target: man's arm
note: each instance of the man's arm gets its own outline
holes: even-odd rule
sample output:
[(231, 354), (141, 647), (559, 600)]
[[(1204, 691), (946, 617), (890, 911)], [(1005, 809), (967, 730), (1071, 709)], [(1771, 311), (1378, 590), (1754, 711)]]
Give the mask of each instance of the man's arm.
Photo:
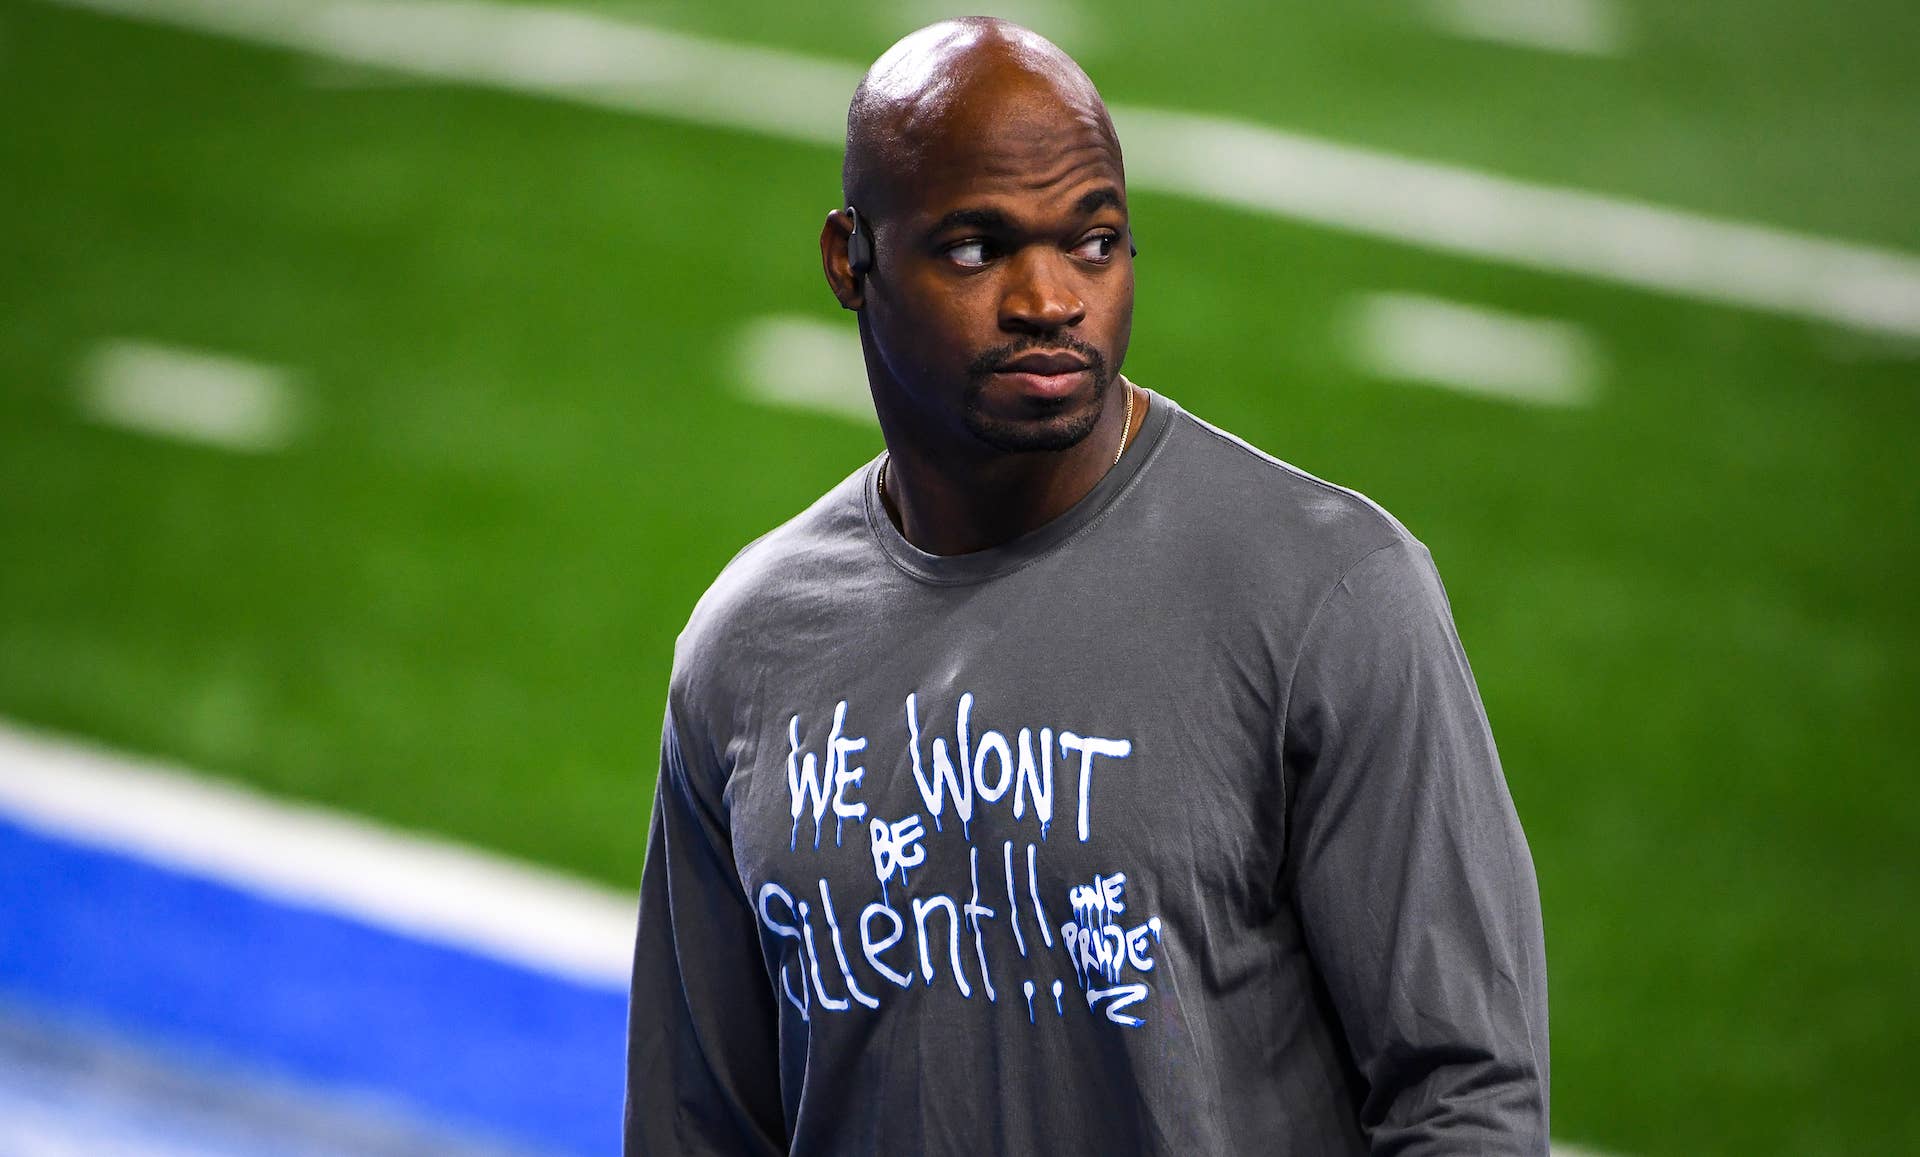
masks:
[(778, 1012), (765, 971), (753, 912), (736, 875), (719, 795), (718, 775), (698, 740), (683, 745), (671, 708), (664, 726), (661, 764), (643, 875), (630, 1007), (624, 1141), (625, 1157), (751, 1157), (787, 1153), (778, 1064)]
[(1379, 549), (1354, 565), (1323, 600), (1307, 630), (1289, 698), (1286, 763), (1294, 780), (1288, 846), (1307, 943), (1336, 1006), (1355, 1063), (1366, 1084), (1360, 1119), (1374, 1153), (1544, 1155), (1548, 1152), (1548, 1044), (1544, 949), (1534, 871), (1477, 692), (1438, 578), (1424, 547), (1407, 541)]

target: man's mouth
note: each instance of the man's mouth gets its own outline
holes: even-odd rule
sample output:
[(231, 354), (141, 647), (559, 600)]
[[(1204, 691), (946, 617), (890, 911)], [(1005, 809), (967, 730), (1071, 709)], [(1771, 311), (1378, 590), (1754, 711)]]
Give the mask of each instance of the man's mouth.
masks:
[(1053, 339), (1057, 345), (1019, 343), (985, 352), (967, 367), (979, 387), (988, 389), (999, 399), (997, 405), (1018, 407), (1022, 413), (1053, 412), (1078, 400), (1085, 401), (1105, 376), (1105, 363), (1099, 349), (1061, 334)]
[(1074, 374), (1089, 368), (1088, 360), (1070, 351), (1047, 352), (1034, 350), (996, 366), (996, 372), (1046, 377)]

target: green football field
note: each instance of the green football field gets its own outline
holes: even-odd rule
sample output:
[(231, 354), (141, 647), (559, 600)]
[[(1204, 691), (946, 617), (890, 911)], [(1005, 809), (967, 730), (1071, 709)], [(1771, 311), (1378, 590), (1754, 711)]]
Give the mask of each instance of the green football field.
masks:
[[(729, 555), (879, 451), (872, 424), (751, 401), (736, 380), (736, 346), (756, 317), (804, 315), (856, 337), (822, 285), (814, 236), (838, 193), (838, 152), (786, 139), (353, 65), (33, 0), (0, 0), (0, 715), (631, 887), (638, 879), (671, 643), (697, 595)], [(1540, 872), (1551, 968), (1556, 1136), (1629, 1155), (1899, 1153), (1918, 1135), (1920, 724), (1920, 339), (1419, 248), (1163, 194), (1136, 193), (1139, 299), (1129, 375), (1293, 463), (1372, 495), (1429, 544), (1446, 580)], [(1613, 7), (1624, 30), (1605, 53), (1550, 52), (1447, 35), (1427, 2), (1173, 6), (1157, 14), (1057, 2), (1029, 7), (1118, 103), (1227, 115), (1392, 153), (1893, 250), (1920, 254), (1920, 18), (1909, 0), (1712, 0)], [(1587, 404), (1536, 406), (1403, 380), (1356, 354), (1354, 309), (1387, 293), (1560, 322), (1583, 336), (1598, 368)], [(271, 453), (154, 437), (89, 418), (83, 388), (101, 350), (132, 341), (278, 366), (302, 401), (297, 433)], [(881, 5), (812, 9), (754, 3), (598, 3), (596, 14), (861, 64), (931, 12)]]

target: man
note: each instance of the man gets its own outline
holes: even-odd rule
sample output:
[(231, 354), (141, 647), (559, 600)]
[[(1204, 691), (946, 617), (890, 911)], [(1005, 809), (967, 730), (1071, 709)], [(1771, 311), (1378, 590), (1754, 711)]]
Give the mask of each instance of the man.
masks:
[(1011, 24), (963, 19), (913, 33), (874, 64), (850, 108), (844, 197), (820, 236), (827, 281), (858, 326), (887, 453), (734, 559), (697, 607), (677, 647), (643, 888), (632, 997), (626, 1140), (628, 1154), (1546, 1154), (1547, 1049), (1543, 951), (1533, 868), (1439, 581), (1423, 546), (1372, 503), (1271, 459), (1119, 376), (1130, 333), (1133, 269), (1121, 148), (1095, 87), (1055, 46)]

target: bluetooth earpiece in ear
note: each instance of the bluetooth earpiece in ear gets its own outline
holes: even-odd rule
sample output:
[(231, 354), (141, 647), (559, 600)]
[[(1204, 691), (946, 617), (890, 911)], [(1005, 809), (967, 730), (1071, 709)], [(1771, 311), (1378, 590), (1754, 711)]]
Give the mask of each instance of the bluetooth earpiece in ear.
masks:
[(864, 275), (872, 269), (874, 261), (874, 253), (871, 239), (867, 231), (863, 226), (857, 209), (849, 205), (846, 211), (852, 227), (848, 240), (848, 254), (850, 271), (857, 276)]

